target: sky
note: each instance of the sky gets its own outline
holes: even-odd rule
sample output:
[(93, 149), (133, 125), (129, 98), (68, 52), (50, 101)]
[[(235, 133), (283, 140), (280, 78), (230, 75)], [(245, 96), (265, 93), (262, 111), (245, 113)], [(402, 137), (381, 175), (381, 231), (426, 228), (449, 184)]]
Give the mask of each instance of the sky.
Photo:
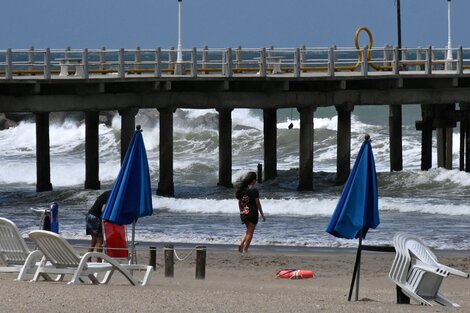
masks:
[[(309, 47), (325, 47), (335, 45), (339, 47), (353, 47), (355, 30), (362, 26), (369, 28), (374, 36), (374, 47), (381, 47), (386, 44), (397, 45), (396, 0), (182, 0), (182, 36), (183, 48), (201, 47), (220, 48), (243, 46), (255, 48), (272, 46), (280, 48), (290, 48), (305, 45)], [(78, 1), (62, 0), (2, 0), (2, 17), (0, 21), (0, 49), (23, 49), (33, 46), (37, 48), (84, 48), (97, 49), (103, 47), (132, 49), (138, 46), (144, 49), (160, 47), (167, 48), (177, 45), (178, 0), (82, 0)], [(447, 46), (447, 0), (401, 0), (402, 47)], [(469, 28), (470, 0), (452, 0), (452, 46), (470, 47), (470, 35)], [(369, 42), (363, 33), (360, 38), (361, 47)]]

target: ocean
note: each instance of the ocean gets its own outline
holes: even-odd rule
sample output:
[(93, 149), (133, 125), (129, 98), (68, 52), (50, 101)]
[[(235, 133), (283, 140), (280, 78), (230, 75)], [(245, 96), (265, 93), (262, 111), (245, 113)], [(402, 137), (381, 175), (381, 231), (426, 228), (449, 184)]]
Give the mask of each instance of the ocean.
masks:
[[(352, 118), (352, 167), (366, 132), (370, 134), (378, 175), (380, 225), (366, 235), (365, 244), (391, 244), (393, 236), (397, 231), (405, 231), (421, 236), (432, 248), (470, 250), (470, 197), (467, 193), (470, 185), (470, 173), (437, 168), (434, 138), (433, 167), (430, 171), (420, 171), (421, 133), (415, 130), (414, 122), (421, 117), (420, 108), (416, 105), (404, 105), (403, 110), (403, 172), (390, 172), (389, 151), (388, 106), (355, 106)], [(155, 193), (159, 177), (159, 128), (156, 110), (142, 110), (136, 118), (136, 123), (142, 124), (152, 180), (154, 216), (140, 218), (136, 227), (136, 240), (143, 242), (237, 245), (244, 231), (238, 215), (237, 202), (234, 198), (234, 189), (217, 186), (218, 178), (218, 135), (214, 110), (183, 110), (174, 115), (174, 174), (175, 198), (158, 197)], [(23, 122), (16, 127), (0, 131), (0, 216), (12, 219), (23, 233), (40, 227), (38, 214), (33, 209), (48, 207), (53, 200), (59, 204), (60, 233), (67, 239), (88, 239), (85, 233), (85, 214), (100, 193), (111, 188), (120, 166), (120, 118), (117, 114), (110, 125), (100, 124), (100, 178), (102, 190), (84, 190), (85, 171), (84, 152), (85, 129), (84, 124), (68, 120), (50, 125), (51, 179), (54, 191), (36, 193), (36, 162), (35, 123)], [(337, 239), (324, 231), (340, 197), (343, 186), (335, 186), (337, 117), (333, 108), (318, 108), (314, 117), (314, 191), (296, 191), (298, 180), (299, 116), (296, 110), (284, 109), (278, 111), (277, 140), (278, 178), (257, 185), (267, 220), (258, 224), (252, 245), (295, 247), (356, 247), (357, 240)], [(232, 111), (233, 139), (233, 183), (246, 171), (256, 171), (258, 163), (263, 164), (263, 123), (261, 110), (236, 109)], [(458, 168), (459, 135), (456, 127), (453, 137), (454, 168)], [(287, 129), (291, 121), (295, 127)]]

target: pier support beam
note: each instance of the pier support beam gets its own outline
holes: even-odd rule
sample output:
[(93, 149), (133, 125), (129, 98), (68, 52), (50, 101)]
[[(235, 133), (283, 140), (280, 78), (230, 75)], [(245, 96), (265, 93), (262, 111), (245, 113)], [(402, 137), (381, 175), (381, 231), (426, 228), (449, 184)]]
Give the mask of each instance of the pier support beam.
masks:
[(429, 170), (432, 166), (432, 137), (433, 127), (432, 123), (433, 121), (433, 111), (434, 105), (421, 105), (422, 115), (422, 135), (421, 166), (421, 170), (425, 171)]
[(460, 129), (459, 148), (460, 146), (459, 153), (459, 170), (464, 172), (465, 168), (465, 154), (466, 144), (465, 146), (466, 140), (466, 131), (467, 117), (464, 117), (460, 122)]
[(277, 115), (276, 117), (277, 112), (276, 109), (264, 109), (263, 111), (264, 127), (263, 125), (264, 135), (264, 180), (268, 180), (273, 179), (277, 177)]
[(218, 185), (226, 187), (233, 187), (231, 179), (232, 177), (232, 124), (231, 113), (232, 109), (217, 109), (219, 116), (219, 121), (218, 125), (219, 133), (219, 178)]
[(50, 176), (50, 151), (49, 128), (49, 112), (39, 112), (35, 113), (36, 123), (36, 150), (37, 172), (37, 181), (36, 188), (37, 192), (48, 191), (52, 190), (52, 186)]
[(447, 169), (452, 169), (452, 148), (453, 140), (452, 136), (453, 128), (436, 128), (437, 148), (437, 158), (438, 166)]
[(467, 113), (465, 117), (465, 165), (464, 170), (465, 168), (465, 172), (470, 172), (470, 113)]
[(313, 190), (313, 143), (314, 135), (313, 114), (316, 109), (316, 105), (311, 107), (298, 108), (300, 115), (299, 157), (299, 181), (298, 190)]
[(93, 112), (85, 112), (85, 185), (84, 183), (85, 189), (100, 189), (99, 172), (99, 135), (98, 131), (99, 119), (99, 112), (95, 111)]
[(135, 130), (135, 117), (138, 112), (138, 109), (132, 108), (127, 109), (119, 110), (119, 114), (121, 115), (121, 165), (123, 161), (134, 132)]
[(470, 103), (459, 103), (459, 107), (460, 111), (465, 112), (462, 116), (462, 118), (460, 121), (460, 148), (459, 169), (462, 171), (470, 172)]
[(160, 148), (159, 152), (160, 162), (160, 168), (159, 181), (157, 191), (157, 195), (169, 197), (174, 197), (173, 167), (173, 114), (175, 110), (171, 108), (163, 108), (159, 109), (160, 117)]
[(436, 130), (437, 144), (437, 155), (438, 167), (442, 167), (448, 169), (452, 169), (453, 143), (453, 134), (452, 121), (449, 120), (446, 115), (450, 115), (451, 113), (455, 111), (455, 104), (442, 104), (436, 107), (436, 112), (435, 117), (437, 120), (436, 122), (438, 126)]
[(403, 170), (402, 141), (402, 105), (390, 105), (389, 110), (389, 116), (390, 150), (390, 171), (399, 171)]
[(350, 172), (351, 148), (351, 113), (355, 107), (351, 105), (345, 106), (335, 106), (338, 114), (337, 145), (337, 169), (336, 182), (339, 184), (344, 184), (347, 180), (349, 176)]

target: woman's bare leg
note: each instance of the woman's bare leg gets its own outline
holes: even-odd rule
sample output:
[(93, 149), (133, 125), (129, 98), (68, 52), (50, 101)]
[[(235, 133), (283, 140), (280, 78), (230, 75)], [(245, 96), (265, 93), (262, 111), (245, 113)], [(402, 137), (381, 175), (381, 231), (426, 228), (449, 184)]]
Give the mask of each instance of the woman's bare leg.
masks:
[(243, 253), (247, 253), (253, 237), (256, 226), (256, 225), (250, 222), (247, 222), (246, 225), (247, 228), (246, 233), (244, 237), (244, 243), (242, 247), (243, 249)]

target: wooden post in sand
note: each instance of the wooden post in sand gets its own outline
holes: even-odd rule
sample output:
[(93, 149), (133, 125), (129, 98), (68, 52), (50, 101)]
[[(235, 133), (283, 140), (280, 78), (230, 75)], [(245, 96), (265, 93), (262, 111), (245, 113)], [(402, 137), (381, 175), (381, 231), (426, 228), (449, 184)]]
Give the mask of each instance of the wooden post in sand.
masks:
[(206, 256), (206, 246), (196, 246), (196, 273), (195, 278), (198, 279), (205, 279)]
[(153, 270), (156, 270), (156, 261), (157, 247), (153, 246), (150, 246), (149, 249), (149, 265), (153, 267)]
[(166, 245), (165, 245), (164, 249), (165, 277), (174, 277), (174, 246), (170, 244)]

